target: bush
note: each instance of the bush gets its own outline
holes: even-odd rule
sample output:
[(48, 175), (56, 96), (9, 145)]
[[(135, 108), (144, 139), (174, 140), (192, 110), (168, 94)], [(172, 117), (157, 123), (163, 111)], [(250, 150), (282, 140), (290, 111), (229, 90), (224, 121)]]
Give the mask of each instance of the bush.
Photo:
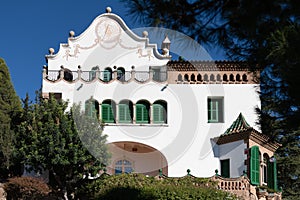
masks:
[(29, 199), (32, 200), (45, 199), (51, 191), (47, 184), (41, 180), (36, 178), (30, 177), (16, 177), (8, 179), (8, 182), (4, 184), (4, 190), (6, 191), (8, 200), (14, 200), (21, 199), (25, 200)]
[(202, 199), (236, 199), (234, 196), (226, 192), (222, 191), (216, 189), (216, 183), (207, 178), (198, 178), (190, 176), (179, 178), (166, 178), (162, 180), (158, 180), (153, 177), (147, 177), (141, 174), (121, 174), (123, 175), (105, 176), (86, 184), (80, 191), (85, 191), (85, 194), (81, 193), (80, 199), (85, 196), (86, 199), (113, 200), (151, 200), (164, 200), (171, 199), (169, 200), (183, 199), (187, 200)]

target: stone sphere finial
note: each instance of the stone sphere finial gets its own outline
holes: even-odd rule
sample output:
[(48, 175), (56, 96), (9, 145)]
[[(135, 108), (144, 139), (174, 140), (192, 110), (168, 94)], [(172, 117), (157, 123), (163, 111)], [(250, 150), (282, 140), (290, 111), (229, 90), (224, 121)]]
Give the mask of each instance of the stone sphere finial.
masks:
[(49, 48), (49, 51), (50, 55), (53, 55), (55, 51), (54, 48)]
[(72, 29), (69, 33), (70, 38), (71, 37), (74, 37), (75, 35), (75, 33)]
[(148, 32), (147, 31), (143, 31), (143, 33), (142, 33), (144, 37), (148, 37)]
[(111, 13), (112, 11), (111, 7), (106, 7), (106, 11), (107, 13)]

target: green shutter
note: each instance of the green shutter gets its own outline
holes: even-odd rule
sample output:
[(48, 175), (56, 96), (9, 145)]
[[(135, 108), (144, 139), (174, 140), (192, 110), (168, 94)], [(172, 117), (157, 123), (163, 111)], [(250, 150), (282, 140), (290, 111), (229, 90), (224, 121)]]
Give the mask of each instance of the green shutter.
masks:
[(136, 104), (136, 122), (139, 123), (149, 123), (149, 119), (147, 118), (149, 118), (148, 111), (146, 105), (142, 104)]
[(221, 176), (225, 178), (229, 178), (230, 176), (230, 160), (228, 159), (224, 160), (221, 160)]
[(268, 183), (268, 187), (275, 190), (278, 190), (277, 185), (277, 172), (276, 161), (275, 157), (274, 159), (270, 158), (274, 161), (270, 162), (270, 160), (268, 160), (267, 164), (267, 168), (268, 174), (267, 172)]
[(131, 116), (131, 112), (129, 106), (130, 105), (124, 104), (119, 104), (119, 122), (122, 123), (122, 122), (125, 123), (131, 123), (132, 121)]
[(108, 82), (111, 80), (111, 72), (109, 70), (105, 70), (103, 73), (103, 81)]
[(260, 181), (259, 182), (260, 174), (260, 165), (259, 150), (258, 146), (254, 146), (251, 148), (250, 157), (250, 178), (251, 184), (255, 185), (259, 185)]
[(102, 104), (101, 109), (102, 117), (102, 121), (104, 122), (108, 122), (113, 123), (114, 121), (114, 116), (112, 106), (109, 104)]
[(156, 123), (165, 123), (165, 110), (163, 106), (159, 104), (153, 104), (153, 122)]
[(93, 117), (97, 117), (97, 110), (95, 101), (87, 101), (85, 104), (85, 114), (88, 116)]
[(219, 110), (218, 112), (219, 104), (218, 100), (213, 99), (209, 99), (208, 102), (208, 121), (211, 122), (218, 122), (218, 118)]

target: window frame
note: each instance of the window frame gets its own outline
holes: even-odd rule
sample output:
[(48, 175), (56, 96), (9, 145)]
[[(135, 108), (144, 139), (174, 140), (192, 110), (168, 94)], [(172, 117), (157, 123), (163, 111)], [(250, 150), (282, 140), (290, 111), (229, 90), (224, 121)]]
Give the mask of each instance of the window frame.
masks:
[[(224, 97), (208, 97), (207, 100), (207, 119), (208, 123), (224, 123)], [(213, 105), (214, 104), (216, 105)]]
[[(132, 123), (132, 113), (131, 115), (132, 110), (130, 109), (130, 105), (125, 103), (120, 103), (118, 106), (118, 122), (121, 123)], [(122, 113), (121, 107), (125, 108), (124, 109), (124, 112), (126, 112), (122, 115), (124, 115), (124, 119), (121, 119), (122, 114), (121, 111)]]
[[(104, 103), (102, 103), (101, 106), (101, 120), (105, 123), (115, 123), (114, 115), (114, 111), (113, 106), (112, 104)], [(105, 109), (103, 108), (107, 108), (108, 110), (106, 111), (107, 117), (108, 118), (104, 119), (104, 113)]]
[[(230, 159), (222, 159), (224, 160), (220, 160), (221, 176), (225, 178), (230, 178)], [(224, 171), (224, 167), (226, 170), (227, 171)], [(226, 168), (227, 166), (227, 170)]]
[[(136, 123), (141, 124), (146, 124), (150, 123), (149, 114), (149, 108), (147, 108), (147, 105), (143, 103), (138, 103), (134, 106), (136, 106), (136, 110), (135, 115)], [(140, 117), (138, 116), (142, 114), (141, 119), (137, 119)], [(142, 109), (142, 111), (138, 111), (140, 110), (138, 109)], [(139, 113), (137, 112), (140, 112), (140, 114)]]

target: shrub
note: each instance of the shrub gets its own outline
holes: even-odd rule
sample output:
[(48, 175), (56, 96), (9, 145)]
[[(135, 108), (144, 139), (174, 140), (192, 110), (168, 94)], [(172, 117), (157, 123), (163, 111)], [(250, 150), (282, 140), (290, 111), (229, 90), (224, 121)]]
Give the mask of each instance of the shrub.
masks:
[(18, 199), (29, 200), (45, 199), (48, 195), (50, 193), (50, 189), (46, 183), (39, 179), (31, 177), (16, 177), (8, 179), (8, 182), (4, 184), (4, 188), (7, 194), (7, 199), (10, 200), (14, 200)]

